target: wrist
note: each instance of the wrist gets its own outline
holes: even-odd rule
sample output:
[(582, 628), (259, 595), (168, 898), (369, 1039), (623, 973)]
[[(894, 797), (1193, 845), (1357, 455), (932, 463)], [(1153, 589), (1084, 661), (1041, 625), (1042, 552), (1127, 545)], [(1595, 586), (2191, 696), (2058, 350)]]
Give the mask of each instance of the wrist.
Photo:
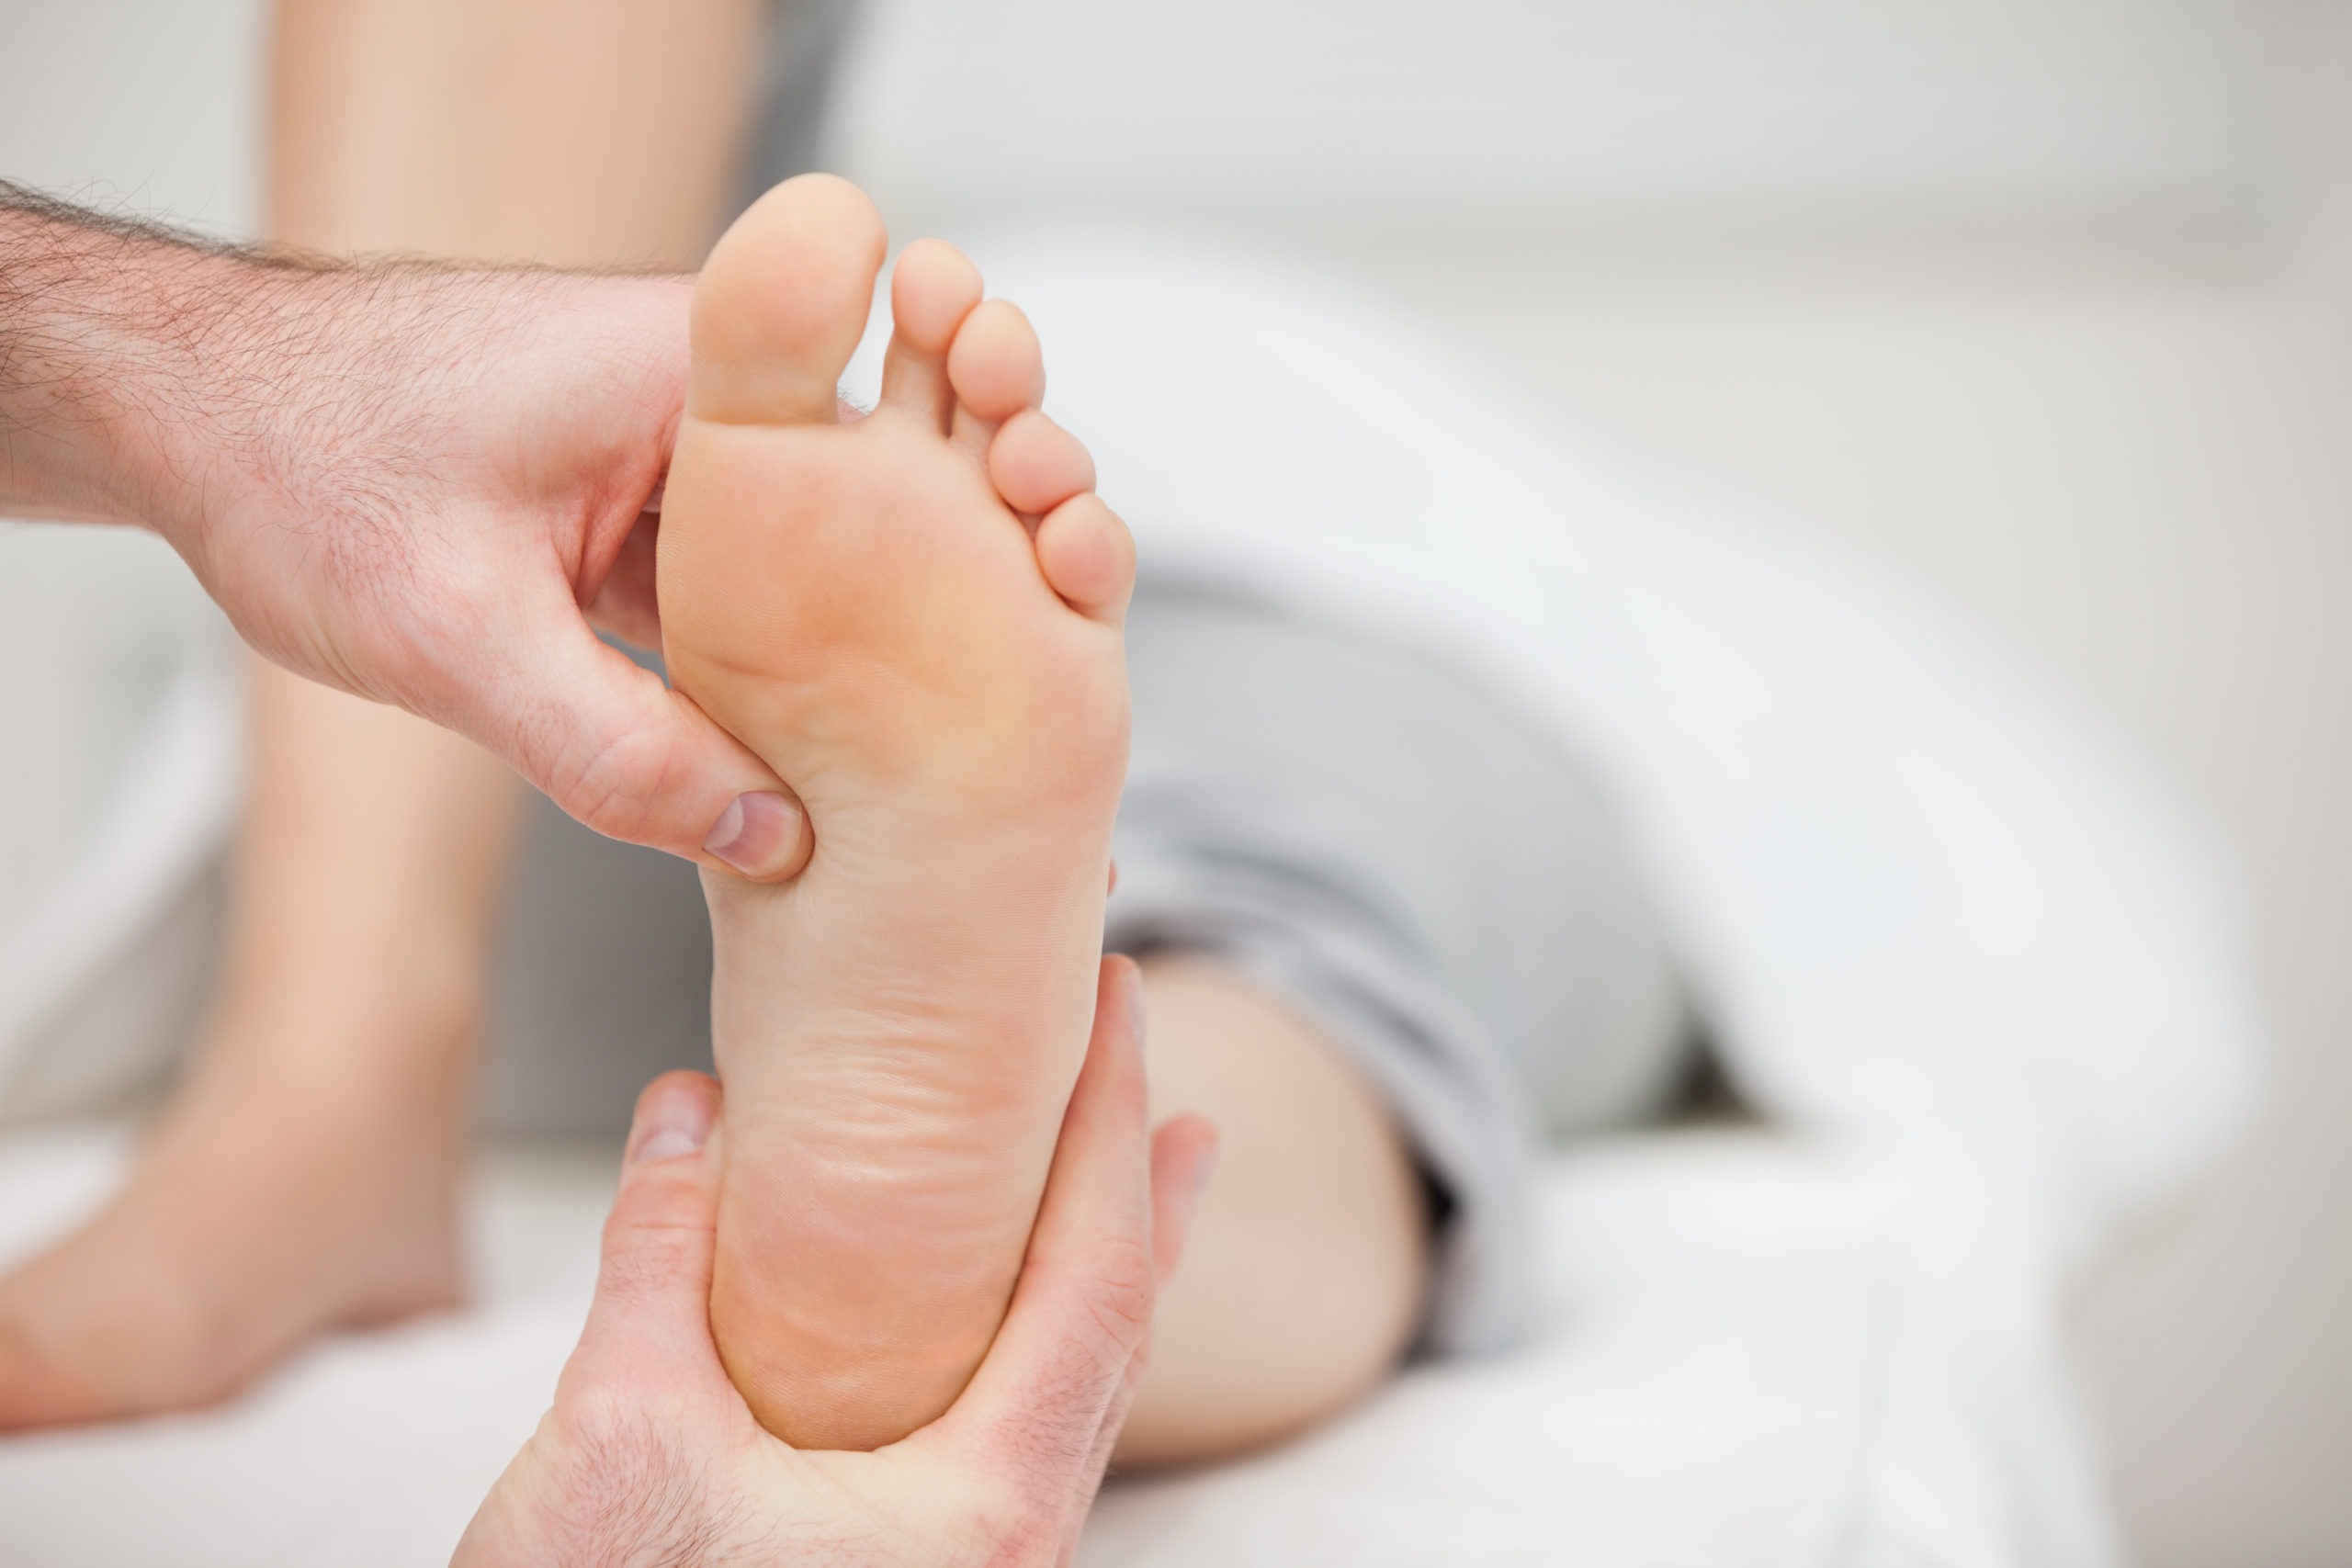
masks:
[(77, 520), (145, 524), (172, 536), (188, 531), (191, 494), (200, 494), (208, 477), (188, 461), (205, 444), (203, 379), (221, 344), (222, 328), (252, 292), (246, 274), (273, 270), (133, 223), (100, 220), (12, 188), (0, 186), (0, 502), (26, 514)]

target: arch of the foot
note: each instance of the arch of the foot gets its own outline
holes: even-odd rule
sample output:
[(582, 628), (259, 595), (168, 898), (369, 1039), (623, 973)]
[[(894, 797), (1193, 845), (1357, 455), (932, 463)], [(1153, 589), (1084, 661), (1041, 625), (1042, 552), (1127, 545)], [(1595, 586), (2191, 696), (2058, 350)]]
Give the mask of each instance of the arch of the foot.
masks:
[(808, 174), (778, 185), (748, 209), (718, 241), (697, 280), (692, 313), (693, 372), (687, 412), (695, 417), (723, 423), (831, 423), (836, 416), (836, 389), (866, 323), (875, 282), (886, 254), (887, 235), (878, 213), (862, 191), (837, 176)]
[(884, 360), (882, 403), (934, 424), (943, 434), (947, 432), (955, 400), (946, 367), (947, 352), (964, 321), (982, 300), (982, 279), (978, 268), (957, 249), (943, 241), (924, 238), (906, 247), (894, 268), (891, 287), (893, 333)]

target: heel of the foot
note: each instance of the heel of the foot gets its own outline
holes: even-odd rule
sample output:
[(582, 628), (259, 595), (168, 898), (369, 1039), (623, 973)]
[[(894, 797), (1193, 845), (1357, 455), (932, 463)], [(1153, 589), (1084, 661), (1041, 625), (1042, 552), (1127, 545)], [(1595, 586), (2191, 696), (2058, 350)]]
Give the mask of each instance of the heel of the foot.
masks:
[(779, 1308), (776, 1294), (743, 1270), (730, 1270), (722, 1263), (714, 1280), (711, 1315), (714, 1337), (729, 1376), (761, 1426), (797, 1450), (869, 1451), (900, 1440), (945, 1414), (976, 1371), (994, 1328), (993, 1314), (986, 1317), (988, 1333), (945, 1331), (919, 1339), (877, 1340), (862, 1334), (857, 1314), (845, 1313), (836, 1324), (819, 1324)]

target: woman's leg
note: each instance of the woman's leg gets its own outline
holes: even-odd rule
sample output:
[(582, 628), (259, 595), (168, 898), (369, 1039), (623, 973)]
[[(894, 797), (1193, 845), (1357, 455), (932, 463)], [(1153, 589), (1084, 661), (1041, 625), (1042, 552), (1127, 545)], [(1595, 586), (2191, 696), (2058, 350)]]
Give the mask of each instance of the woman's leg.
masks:
[[(487, 943), (517, 827), (518, 788), (504, 767), (467, 743), (403, 715), (256, 667), (252, 790), (222, 987), (187, 1085), (157, 1130), (129, 1188), (87, 1230), (0, 1283), (0, 1426), (21, 1426), (204, 1403), (232, 1391), (322, 1328), (449, 1305), (459, 1292), (454, 1207), (487, 984)], [(725, 214), (755, 87), (760, 0), (690, 0), (661, 6), (563, 0), (279, 0), (271, 231), (276, 240), (325, 253), (390, 250), (563, 265), (692, 268)]]
[(1351, 1061), (1300, 1014), (1229, 968), (1200, 957), (1173, 955), (1146, 961), (1147, 1061), (1154, 1121), (1190, 1111), (1208, 1117), (1219, 1131), (1219, 1158), (1195, 1215), (1182, 1269), (1159, 1300), (1149, 1373), (1119, 1445), (1122, 1465), (1148, 1466), (1208, 1459), (1276, 1440), (1331, 1416), (1374, 1388), (1403, 1354), (1419, 1323), (1429, 1274), (1429, 1205), (1412, 1152), (1383, 1100)]
[(1534, 1134), (1629, 1122), (1653, 1107), (1678, 1077), (1682, 1035), (1662, 948), (1612, 824), (1542, 733), (1474, 685), (1410, 653), (1246, 604), (1146, 587), (1127, 622), (1136, 743), (1116, 846), (1120, 868), (1108, 936), (1145, 961), (1154, 1116), (1196, 1111), (1218, 1125), (1221, 1155), (1155, 1327), (1153, 1360), (1118, 1453), (1127, 1466), (1204, 1460), (1255, 1447), (1317, 1423), (1379, 1384), (1405, 1352), (1494, 1349), (1523, 1332), (1532, 1299), (1528, 1182)]
[(200, 1404), (234, 1391), (313, 1334), (337, 1325), (390, 1319), (456, 1303), (461, 1288), (455, 1205), (485, 994), (488, 942), (520, 801), (505, 766), (466, 741), (398, 711), (331, 692), (255, 660), (252, 675), (253, 790), (235, 863), (233, 907), (221, 985), (184, 1087), (156, 1129), (130, 1183), (90, 1225), (0, 1283), (0, 1425), (44, 1424)]

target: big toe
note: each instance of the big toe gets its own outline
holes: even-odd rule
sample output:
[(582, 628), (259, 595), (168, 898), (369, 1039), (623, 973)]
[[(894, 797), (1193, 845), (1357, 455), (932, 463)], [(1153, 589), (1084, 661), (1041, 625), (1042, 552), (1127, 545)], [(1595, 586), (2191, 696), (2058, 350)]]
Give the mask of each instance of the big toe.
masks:
[(837, 176), (808, 174), (771, 189), (738, 219), (715, 247), (697, 282), (692, 315), (694, 366), (688, 407), (695, 417), (724, 423), (828, 423), (835, 418), (837, 383), (863, 333), (888, 240), (879, 215), (863, 191)]

